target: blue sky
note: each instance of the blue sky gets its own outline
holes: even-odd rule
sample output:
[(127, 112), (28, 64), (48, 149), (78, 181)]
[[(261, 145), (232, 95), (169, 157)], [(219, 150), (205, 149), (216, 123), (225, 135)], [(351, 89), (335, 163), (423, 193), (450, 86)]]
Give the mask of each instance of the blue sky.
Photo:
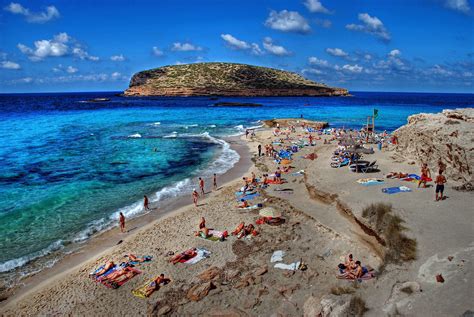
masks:
[(353, 90), (437, 92), (473, 92), (474, 68), (474, 5), (471, 0), (379, 0), (367, 1), (310, 0), (292, 1), (248, 0), (131, 1), (67, 0), (9, 1), (0, 0), (0, 92), (43, 92), (124, 90), (134, 72), (170, 64), (220, 61), (244, 63), (272, 67), (296, 72), (316, 81)]

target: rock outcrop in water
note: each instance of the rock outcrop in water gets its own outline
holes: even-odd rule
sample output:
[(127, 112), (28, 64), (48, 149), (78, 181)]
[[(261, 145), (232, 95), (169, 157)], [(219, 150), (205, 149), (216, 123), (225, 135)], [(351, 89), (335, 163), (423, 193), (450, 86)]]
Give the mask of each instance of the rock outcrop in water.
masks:
[(436, 175), (439, 161), (446, 164), (446, 174), (449, 181), (455, 181), (461, 184), (460, 188), (468, 190), (473, 190), (474, 137), (474, 108), (465, 108), (467, 109), (445, 110), (441, 113), (435, 114), (419, 114), (413, 115), (408, 118), (408, 124), (396, 130), (394, 133), (398, 138), (398, 145), (395, 150), (408, 158), (414, 159), (420, 163), (424, 162), (428, 163), (432, 170), (432, 174)]
[(123, 94), (127, 96), (345, 96), (349, 95), (347, 89), (329, 87), (323, 84), (306, 79), (295, 73), (270, 68), (231, 63), (219, 63), (199, 63), (182, 65), (166, 66), (137, 73), (132, 77), (129, 87)]

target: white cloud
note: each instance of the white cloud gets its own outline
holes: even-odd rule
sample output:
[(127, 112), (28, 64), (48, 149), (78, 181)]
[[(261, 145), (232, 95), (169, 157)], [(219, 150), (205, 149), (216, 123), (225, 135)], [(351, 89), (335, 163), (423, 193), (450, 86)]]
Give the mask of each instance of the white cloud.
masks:
[(260, 47), (257, 43), (249, 43), (242, 40), (240, 40), (236, 38), (230, 34), (221, 34), (221, 37), (226, 43), (229, 47), (236, 50), (240, 50), (249, 51), (251, 54), (256, 55), (261, 55), (264, 53), (263, 52)]
[(283, 46), (275, 45), (270, 37), (266, 37), (263, 42), (263, 46), (265, 50), (269, 52), (270, 54), (278, 56), (286, 56), (291, 55), (291, 52), (290, 52), (285, 48)]
[(304, 3), (310, 12), (315, 13), (322, 13), (329, 14), (330, 12), (329, 10), (322, 5), (321, 1), (317, 0), (306, 0)]
[(17, 14), (25, 16), (26, 20), (31, 23), (44, 23), (49, 21), (55, 18), (59, 18), (60, 14), (55, 6), (48, 6), (44, 12), (40, 12), (32, 13), (29, 9), (24, 7), (19, 3), (11, 2), (8, 6), (4, 7), (4, 10), (9, 12), (13, 14)]
[(316, 69), (310, 68), (308, 69), (303, 69), (302, 72), (303, 74), (307, 74), (320, 75), (324, 73), (323, 71)]
[(66, 69), (66, 72), (72, 74), (77, 72), (78, 70), (78, 69), (72, 66), (68, 66)]
[(23, 78), (15, 79), (10, 82), (14, 84), (18, 83), (22, 84), (29, 83), (33, 82), (33, 78), (31, 77), (25, 77)]
[(21, 66), (17, 63), (10, 61), (3, 61), (1, 62), (0, 63), (0, 67), (5, 69), (16, 70), (21, 69)]
[(340, 57), (344, 57), (344, 58), (349, 56), (349, 54), (341, 49), (339, 48), (327, 48), (326, 51), (329, 54), (333, 56)]
[(330, 65), (328, 61), (327, 60), (319, 59), (316, 57), (309, 57), (308, 60), (309, 64), (311, 65), (323, 67), (329, 67)]
[(250, 48), (251, 47), (247, 42), (240, 40), (236, 38), (230, 34), (221, 34), (221, 38), (225, 41), (228, 46), (234, 49), (241, 50), (245, 50)]
[(186, 43), (174, 42), (171, 49), (173, 51), (202, 51), (202, 47), (196, 46), (190, 43)]
[(251, 46), (251, 53), (255, 55), (262, 55), (263, 53), (263, 52), (259, 46), (258, 44), (254, 43), (252, 43)]
[[(89, 53), (77, 45), (67, 33), (63, 32), (55, 35), (53, 39), (47, 40), (39, 40), (34, 42), (34, 48), (29, 47), (21, 43), (17, 45), (18, 49), (24, 54), (27, 55), (30, 60), (35, 61), (39, 61), (43, 60), (48, 57), (59, 57), (67, 55), (71, 53), (82, 60), (98, 61), (100, 59), (98, 57), (89, 55)], [(75, 46), (71, 49), (70, 45), (72, 41)]]
[(389, 33), (383, 24), (381, 20), (376, 17), (372, 17), (366, 13), (360, 13), (357, 18), (364, 24), (350, 24), (346, 25), (346, 29), (355, 31), (364, 32), (373, 35), (386, 42), (390, 41), (391, 37)]
[(372, 55), (368, 54), (365, 54), (364, 57), (366, 60), (371, 60), (372, 59)]
[(158, 48), (159, 47), (154, 46), (152, 49), (153, 56), (154, 55), (158, 57), (160, 57), (164, 55), (163, 51)]
[(445, 76), (446, 77), (451, 76), (455, 73), (437, 64), (435, 64), (430, 70), (429, 68), (429, 72), (435, 75)]
[(401, 55), (401, 51), (397, 49), (393, 49), (395, 50), (390, 51), (388, 55), (390, 57), (397, 57)]
[(307, 33), (311, 31), (311, 28), (305, 18), (295, 11), (283, 10), (279, 12), (272, 10), (270, 14), (264, 25), (272, 29), (281, 31), (286, 32)]
[(342, 70), (352, 73), (361, 73), (363, 71), (363, 67), (362, 67), (356, 64), (354, 65), (345, 64), (347, 65), (342, 66)]
[(118, 80), (122, 78), (122, 74), (119, 72), (113, 72), (111, 75), (111, 79), (114, 80)]
[(468, 13), (470, 10), (470, 4), (469, 6), (468, 0), (445, 0), (445, 6), (450, 9), (462, 12), (464, 13)]
[(114, 55), (109, 58), (113, 61), (120, 62), (125, 60), (125, 57), (121, 54), (119, 55)]
[(79, 47), (74, 47), (72, 50), (72, 54), (76, 57), (82, 60), (98, 61), (99, 59), (99, 57), (90, 55), (88, 52), (83, 49)]

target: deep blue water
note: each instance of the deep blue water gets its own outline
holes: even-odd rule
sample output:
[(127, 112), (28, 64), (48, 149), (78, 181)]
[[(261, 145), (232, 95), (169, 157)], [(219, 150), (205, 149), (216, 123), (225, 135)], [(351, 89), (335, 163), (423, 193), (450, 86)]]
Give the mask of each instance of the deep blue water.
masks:
[[(353, 92), (354, 97), (340, 98), (282, 97), (266, 98), (220, 98), (219, 101), (232, 101), (262, 103), (262, 108), (221, 108), (209, 107), (217, 101), (206, 98), (123, 98), (111, 93), (28, 94), (0, 95), (0, 160), (0, 250), (0, 273), (23, 266), (31, 260), (72, 244), (84, 241), (92, 234), (115, 224), (118, 211), (122, 211), (129, 217), (142, 213), (141, 200), (145, 193), (158, 205), (164, 199), (190, 190), (197, 176), (208, 176), (215, 172), (223, 173), (237, 161), (239, 156), (220, 138), (244, 132), (245, 127), (259, 126), (259, 120), (280, 117), (301, 117), (329, 122), (335, 127), (360, 128), (375, 107), (380, 111), (375, 128), (391, 131), (406, 123), (408, 115), (423, 112), (439, 112), (444, 109), (474, 107), (474, 94), (433, 94)], [(109, 97), (112, 101), (101, 103), (83, 102), (95, 97)]]

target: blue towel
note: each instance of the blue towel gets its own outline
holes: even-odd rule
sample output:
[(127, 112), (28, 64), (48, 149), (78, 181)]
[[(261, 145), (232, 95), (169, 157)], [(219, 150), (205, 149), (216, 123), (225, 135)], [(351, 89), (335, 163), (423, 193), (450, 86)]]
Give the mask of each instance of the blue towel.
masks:
[(421, 177), (416, 174), (409, 174), (408, 177), (418, 180), (420, 180)]
[(363, 183), (360, 185), (366, 186), (370, 186), (382, 184), (385, 182), (382, 181), (368, 181), (370, 182)]
[(394, 194), (402, 192), (411, 192), (411, 190), (410, 189), (406, 190), (403, 190), (399, 187), (391, 187), (389, 188), (383, 188), (382, 191), (383, 193), (390, 194)]
[(238, 201), (245, 200), (251, 200), (258, 196), (260, 196), (260, 194), (258, 193), (254, 193), (252, 194), (246, 195), (242, 197), (240, 197), (236, 200)]

